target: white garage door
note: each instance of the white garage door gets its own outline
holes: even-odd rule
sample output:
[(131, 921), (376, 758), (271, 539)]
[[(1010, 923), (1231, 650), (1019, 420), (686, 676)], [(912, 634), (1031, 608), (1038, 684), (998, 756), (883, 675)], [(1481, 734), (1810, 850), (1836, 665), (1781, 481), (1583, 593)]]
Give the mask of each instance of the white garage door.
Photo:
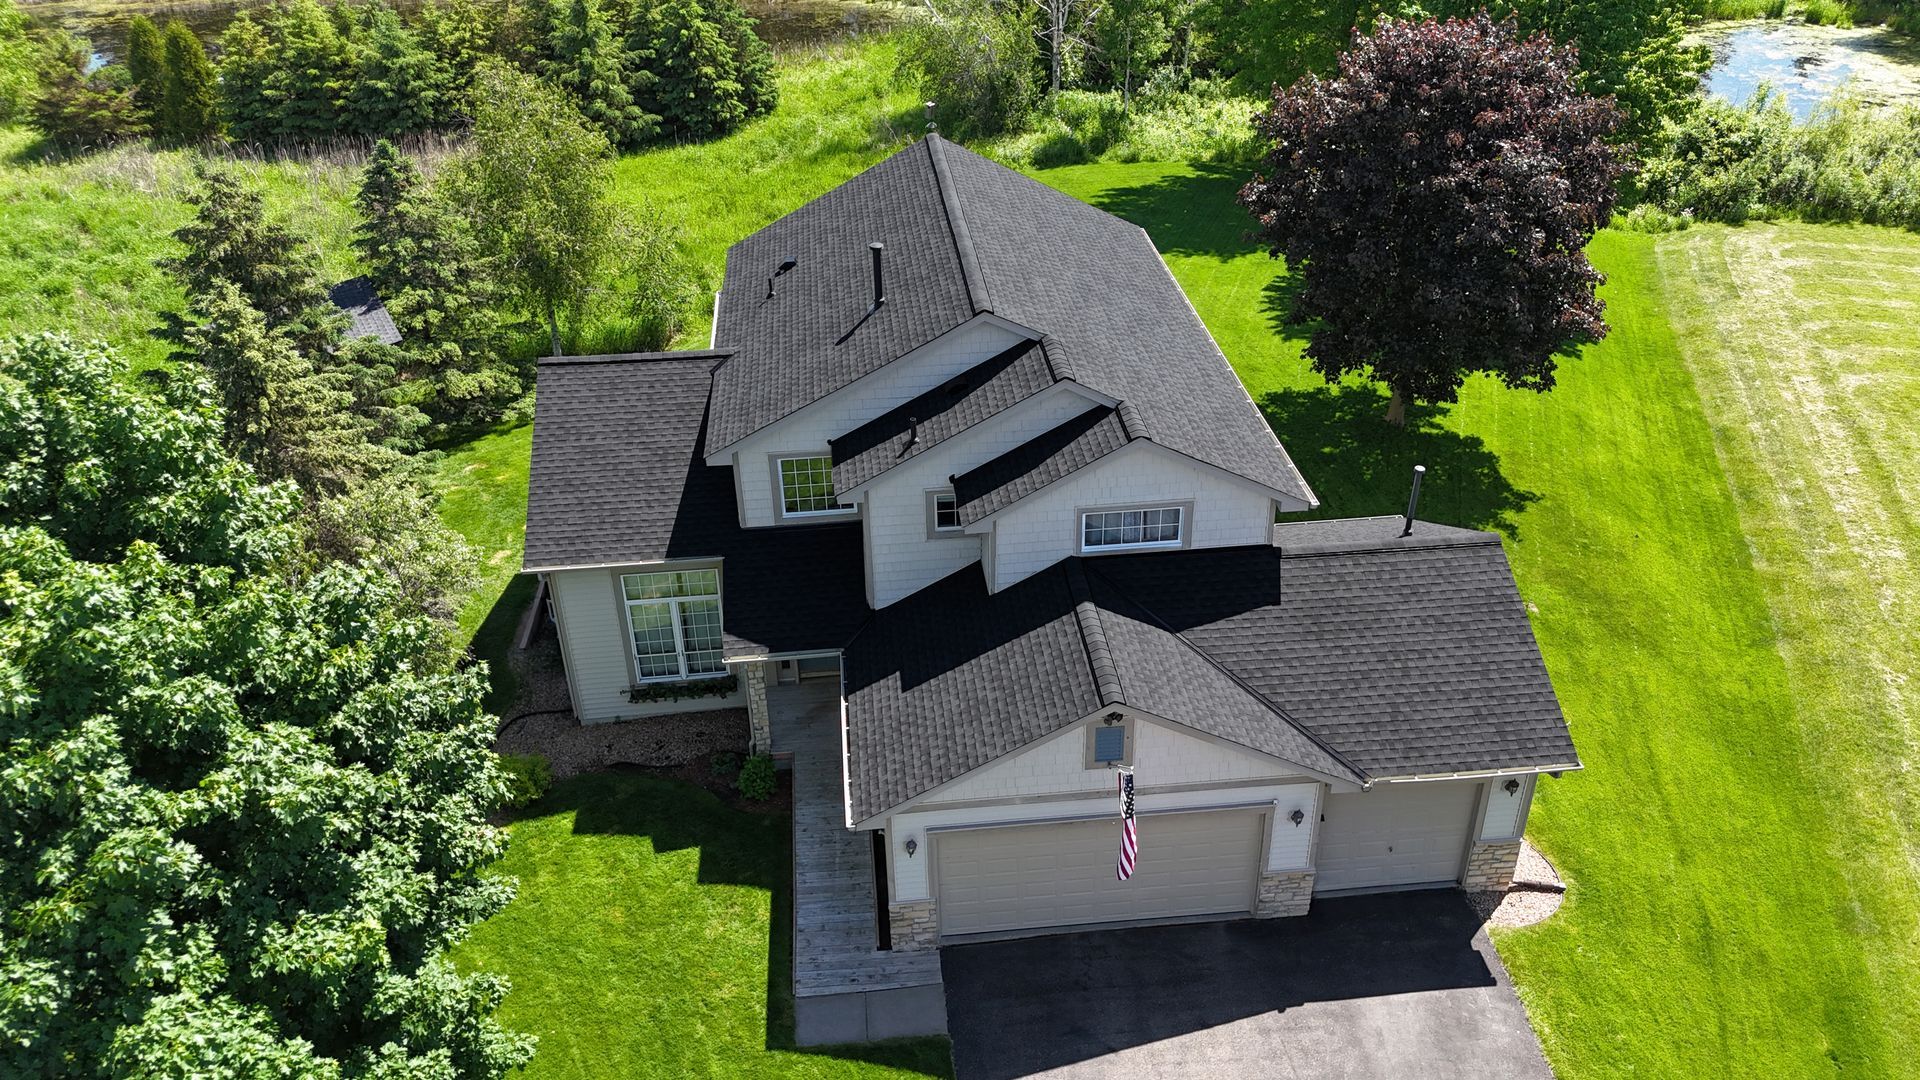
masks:
[(1459, 877), (1479, 792), (1479, 782), (1427, 782), (1378, 785), (1370, 791), (1327, 796), (1317, 844), (1315, 891), (1452, 883)]
[(1252, 910), (1265, 824), (1263, 810), (1239, 810), (1145, 815), (1138, 818), (1140, 851), (1136, 872), (1127, 882), (1118, 882), (1115, 871), (1121, 832), (1118, 819), (958, 830), (935, 834), (941, 933), (957, 935), (1140, 919), (1160, 919)]

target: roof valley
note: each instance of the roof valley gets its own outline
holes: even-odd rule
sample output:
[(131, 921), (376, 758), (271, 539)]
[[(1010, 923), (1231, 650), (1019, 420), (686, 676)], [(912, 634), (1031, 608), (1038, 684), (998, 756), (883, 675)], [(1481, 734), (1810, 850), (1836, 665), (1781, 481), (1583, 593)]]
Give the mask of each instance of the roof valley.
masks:
[(971, 233), (953, 180), (944, 155), (945, 140), (930, 132), (924, 139), (953, 241), (971, 306), (975, 314), (992, 312), (993, 304), (980, 268)]

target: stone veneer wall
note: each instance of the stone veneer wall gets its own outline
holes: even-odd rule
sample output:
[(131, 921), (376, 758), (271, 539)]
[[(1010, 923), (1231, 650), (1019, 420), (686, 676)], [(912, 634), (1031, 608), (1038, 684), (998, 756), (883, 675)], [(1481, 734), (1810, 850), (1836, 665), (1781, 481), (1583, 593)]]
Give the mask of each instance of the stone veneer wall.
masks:
[(889, 903), (891, 947), (894, 951), (925, 951), (937, 948), (939, 934), (934, 900), (929, 900)]
[(749, 738), (749, 752), (754, 755), (769, 754), (772, 748), (770, 720), (766, 690), (765, 665), (760, 662), (751, 662), (742, 666), (743, 682), (746, 691), (750, 729)]
[(1469, 852), (1467, 867), (1461, 881), (1462, 888), (1468, 891), (1503, 891), (1510, 886), (1516, 870), (1522, 843), (1518, 838), (1512, 840), (1475, 842)]
[(1255, 918), (1266, 918), (1303, 915), (1308, 912), (1311, 902), (1315, 871), (1305, 870), (1265, 873), (1260, 877), (1254, 913)]

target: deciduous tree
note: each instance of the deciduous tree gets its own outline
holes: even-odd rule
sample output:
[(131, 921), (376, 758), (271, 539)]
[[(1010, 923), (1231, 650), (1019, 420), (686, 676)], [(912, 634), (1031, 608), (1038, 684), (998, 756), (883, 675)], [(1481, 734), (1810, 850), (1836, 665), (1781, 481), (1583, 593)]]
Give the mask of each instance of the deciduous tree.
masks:
[(510, 883), (481, 872), (503, 849), (503, 835), (485, 821), (507, 790), (489, 746), (493, 727), (480, 708), (484, 672), (458, 669), (427, 619), (397, 613), (393, 587), (381, 573), (339, 565), (302, 568), (289, 485), (261, 485), (222, 449), (217, 407), (206, 384), (185, 374), (160, 399), (128, 385), (112, 357), (55, 338), (0, 343), (0, 441), (11, 464), (0, 476), (0, 829), (0, 1074), (72, 1077), (498, 1077), (529, 1058), (530, 1040), (506, 1033), (492, 1016), (506, 988), (497, 978), (455, 972), (446, 949), (509, 898)]
[(1407, 400), (1452, 401), (1467, 374), (1490, 372), (1509, 386), (1543, 391), (1553, 387), (1557, 351), (1607, 332), (1595, 288), (1603, 279), (1584, 256), (1585, 243), (1609, 217), (1626, 163), (1610, 140), (1622, 119), (1616, 106), (1577, 89), (1575, 54), (1540, 35), (1521, 39), (1511, 22), (1497, 23), (1483, 13), (1466, 20), (1387, 22), (1370, 35), (1357, 35), (1332, 80), (1310, 75), (1274, 96), (1254, 124), (1270, 145), (1263, 172), (1241, 189), (1240, 201), (1258, 221), (1258, 233), (1301, 283), (1288, 318), (1313, 327), (1307, 356), (1329, 382), (1365, 370), (1392, 390), (1388, 421), (1402, 424)]
[(900, 56), (901, 73), (916, 82), (923, 97), (936, 103), (938, 121), (948, 130), (963, 134), (992, 135), (1016, 129), (1027, 120), (1039, 97), (1034, 75), (1038, 65), (1038, 47), (1032, 32), (1014, 13), (997, 7), (989, 0), (946, 0), (936, 6), (931, 4), (929, 17), (907, 27)]
[(450, 166), (451, 180), (478, 233), (483, 251), (494, 259), (510, 296), (547, 325), (553, 354), (562, 354), (561, 320), (575, 321), (591, 300), (617, 236), (620, 216), (610, 199), (611, 150), (605, 136), (583, 119), (567, 95), (497, 61), (483, 66), (476, 80), (476, 115), (468, 152)]

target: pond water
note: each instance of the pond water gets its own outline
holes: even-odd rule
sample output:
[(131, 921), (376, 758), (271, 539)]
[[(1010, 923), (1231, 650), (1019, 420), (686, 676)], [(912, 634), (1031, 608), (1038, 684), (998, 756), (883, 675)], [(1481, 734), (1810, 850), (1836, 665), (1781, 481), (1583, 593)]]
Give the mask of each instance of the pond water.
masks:
[[(124, 52), (128, 21), (136, 14), (145, 13), (157, 23), (176, 18), (188, 24), (213, 50), (218, 37), (239, 11), (264, 6), (268, 0), (149, 0), (127, 3), (110, 0), (28, 0), (23, 6), (30, 20), (42, 25), (57, 27), (90, 39), (99, 64), (113, 62)], [(777, 51), (821, 45), (888, 28), (900, 19), (903, 9), (893, 2), (865, 0), (743, 0), (743, 5), (758, 22), (758, 33)], [(420, 0), (389, 0), (398, 8), (406, 12), (418, 7)]]
[(1750, 99), (1761, 84), (1768, 84), (1796, 118), (1804, 119), (1844, 85), (1872, 103), (1920, 102), (1920, 43), (1881, 27), (1838, 28), (1791, 21), (1771, 20), (1713, 24), (1692, 35), (1690, 40), (1710, 47), (1714, 62), (1704, 81), (1707, 92), (1741, 104)]

